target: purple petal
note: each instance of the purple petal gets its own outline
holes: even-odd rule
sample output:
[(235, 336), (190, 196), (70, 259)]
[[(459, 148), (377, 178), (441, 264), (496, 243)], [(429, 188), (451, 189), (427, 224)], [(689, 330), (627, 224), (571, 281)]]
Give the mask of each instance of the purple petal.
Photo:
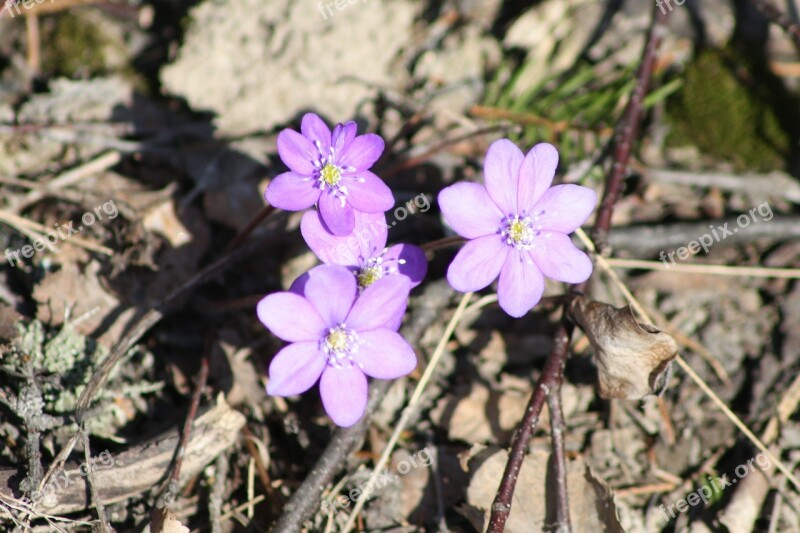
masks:
[[(318, 212), (311, 210), (303, 215), (300, 226), (301, 233), (306, 243), (313, 252), (324, 264), (336, 264), (355, 268), (360, 264), (358, 243), (349, 238), (336, 236), (329, 232), (324, 226)], [(356, 221), (358, 221), (358, 213), (356, 213)], [(352, 243), (356, 246), (351, 247)]]
[(313, 205), (318, 199), (320, 195), (320, 190), (314, 187), (313, 180), (302, 175), (292, 172), (286, 172), (275, 177), (270, 183), (265, 193), (265, 198), (268, 203), (274, 207), (290, 211), (303, 210)]
[(305, 285), (304, 290), (305, 297), (316, 309), (326, 326), (335, 327), (343, 323), (352, 306), (357, 294), (357, 282), (353, 272), (344, 267), (336, 265), (321, 265), (309, 271), (309, 278)]
[(357, 177), (350, 177), (346, 178), (349, 193), (347, 199), (350, 204), (357, 210), (369, 213), (382, 213), (390, 209), (394, 206), (394, 197), (390, 189), (380, 178), (370, 171), (364, 171), (359, 173)]
[(524, 157), (520, 149), (513, 143), (507, 139), (502, 139), (494, 142), (489, 148), (484, 163), (484, 174), (485, 182), (488, 193), (505, 215), (515, 213), (517, 208), (517, 201), (518, 181), (520, 170)]
[(363, 290), (357, 299), (346, 319), (346, 323), (349, 328), (359, 332), (366, 331), (397, 323), (398, 314), (401, 318), (406, 308), (410, 286), (409, 280), (403, 276), (390, 276), (378, 280)]
[(335, 153), (341, 153), (344, 147), (350, 143), (356, 137), (357, 126), (355, 122), (351, 121), (344, 124), (338, 124), (334, 129), (332, 137), (332, 142)]
[(517, 318), (523, 316), (539, 302), (544, 291), (544, 278), (541, 272), (527, 252), (514, 249), (509, 255), (501, 271), (498, 286), (498, 299), (500, 307), (511, 316)]
[(519, 174), (517, 205), (517, 213), (525, 212), (530, 213), (532, 209), (552, 183), (558, 163), (559, 157), (556, 147), (546, 143), (541, 143), (534, 146), (528, 153), (523, 160)]
[(319, 349), (318, 342), (297, 342), (289, 345), (282, 349), (273, 359), (269, 367), (269, 380), (267, 386), (267, 394), (281, 396), (289, 396), (303, 393), (313, 386), (320, 377), (326, 366), (326, 359)]
[(326, 228), (335, 235), (342, 236), (347, 236), (351, 234), (355, 225), (353, 208), (347, 203), (343, 206), (338, 198), (327, 192), (323, 192), (320, 196), (319, 203), (320, 216)]
[(368, 389), (366, 376), (359, 368), (353, 365), (346, 364), (340, 367), (327, 366), (323, 372), (320, 382), (320, 395), (326, 412), (337, 425), (343, 427), (349, 427), (356, 423), (363, 415), (366, 407), (368, 396)]
[(595, 208), (597, 197), (594, 191), (587, 187), (572, 184), (556, 185), (547, 190), (535, 206), (531, 214), (537, 217), (534, 221), (538, 227), (567, 234), (572, 232), (583, 224)]
[(337, 162), (344, 167), (353, 167), (359, 171), (367, 170), (378, 160), (384, 149), (384, 141), (379, 135), (373, 134), (367, 134), (356, 137), (346, 145)]
[(474, 183), (461, 182), (443, 189), (438, 196), (439, 205), (445, 219), (455, 232), (464, 237), (471, 239), (493, 234), (501, 227), (501, 221), (505, 216), (491, 199), (484, 186)]
[(557, 232), (543, 231), (536, 239), (536, 246), (529, 252), (536, 264), (545, 276), (558, 281), (570, 283), (580, 283), (586, 280), (591, 275), (593, 267), (590, 259), (586, 254), (575, 247), (570, 238), (564, 234)]
[(313, 113), (307, 113), (302, 117), (301, 128), (302, 135), (310, 140), (315, 144), (318, 142), (319, 153), (326, 156), (329, 154), (331, 143), (331, 131), (322, 119), (317, 115)]
[(448, 283), (456, 290), (462, 292), (473, 292), (484, 288), (491, 284), (498, 276), (505, 262), (511, 248), (497, 235), (489, 235), (472, 240), (466, 243), (458, 253), (449, 266), (447, 273)]
[(296, 131), (289, 129), (285, 129), (278, 134), (277, 145), (279, 155), (284, 164), (291, 170), (300, 174), (308, 176), (312, 174), (315, 169), (314, 162), (319, 159), (319, 154), (317, 149), (313, 142)]
[(414, 350), (402, 336), (395, 332), (385, 328), (379, 328), (367, 332), (363, 332), (359, 336), (362, 343), (359, 347), (359, 351), (355, 357), (356, 362), (367, 376), (379, 379), (395, 379), (408, 374), (416, 368), (417, 362)]
[(310, 278), (310, 271), (302, 274), (294, 280), (287, 291), (305, 297), (305, 287), (307, 283)]
[(355, 211), (355, 223), (353, 234), (358, 244), (361, 258), (364, 259), (378, 255), (386, 246), (388, 231), (385, 214), (383, 212), (377, 213), (369, 213), (361, 211)]
[(398, 244), (389, 248), (384, 256), (384, 263), (391, 261), (397, 261), (396, 265), (399, 274), (408, 278), (411, 282), (411, 288), (415, 287), (421, 283), (427, 271), (427, 259), (424, 253), (419, 247), (409, 244)]
[(317, 341), (324, 333), (326, 325), (312, 304), (303, 297), (289, 292), (279, 292), (268, 295), (257, 304), (257, 315), (259, 319), (274, 335), (287, 342), (310, 341)]

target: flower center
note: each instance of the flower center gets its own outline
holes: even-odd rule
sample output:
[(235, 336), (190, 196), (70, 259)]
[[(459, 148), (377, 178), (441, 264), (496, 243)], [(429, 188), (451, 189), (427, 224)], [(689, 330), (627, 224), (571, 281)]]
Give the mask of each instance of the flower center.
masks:
[(397, 265), (403, 265), (406, 261), (403, 259), (393, 259), (385, 260), (383, 256), (388, 252), (388, 248), (384, 248), (378, 256), (372, 257), (366, 260), (356, 273), (359, 289), (364, 289), (383, 277), (388, 274), (395, 274), (399, 272)]
[(535, 223), (539, 217), (534, 215), (533, 219), (529, 216), (520, 217), (519, 215), (510, 215), (503, 220), (503, 225), (500, 229), (501, 236), (505, 238), (505, 243), (518, 249), (529, 250), (535, 246), (534, 240), (540, 233), (541, 226), (536, 227)]
[(343, 324), (328, 330), (328, 335), (321, 342), (321, 348), (327, 358), (328, 364), (335, 367), (341, 367), (343, 363), (349, 362), (353, 364), (353, 356), (357, 353), (360, 342), (358, 335)]
[(331, 187), (336, 186), (340, 182), (341, 178), (341, 170), (336, 166), (328, 162), (320, 171), (320, 180), (324, 183)]
[(360, 268), (357, 274), (357, 279), (359, 287), (363, 289), (369, 286), (383, 276), (383, 269), (377, 265), (367, 266)]

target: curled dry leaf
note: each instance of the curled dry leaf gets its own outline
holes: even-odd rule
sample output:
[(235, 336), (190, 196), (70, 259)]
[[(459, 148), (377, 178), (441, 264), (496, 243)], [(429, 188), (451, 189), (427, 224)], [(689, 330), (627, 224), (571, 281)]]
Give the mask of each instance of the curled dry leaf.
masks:
[(660, 394), (667, 385), (671, 372), (671, 362), (678, 354), (678, 345), (673, 338), (653, 325), (638, 322), (630, 307), (617, 308), (601, 302), (589, 301), (581, 297), (575, 299), (570, 307), (571, 318), (586, 334), (593, 348), (597, 366), (600, 394), (603, 398), (640, 399), (651, 394)]

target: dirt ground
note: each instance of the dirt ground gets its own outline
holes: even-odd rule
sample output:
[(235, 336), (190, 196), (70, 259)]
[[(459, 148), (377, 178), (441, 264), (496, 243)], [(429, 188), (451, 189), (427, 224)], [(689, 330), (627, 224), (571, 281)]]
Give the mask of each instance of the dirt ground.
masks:
[[(564, 531), (563, 502), (574, 532), (800, 532), (800, 82), (800, 4), (795, 0), (616, 1), (408, 0), (0, 0), (0, 453), (0, 528), (4, 531), (486, 531), (513, 441), (533, 394), (561, 398), (563, 421), (545, 403), (525, 452), (505, 532)], [(299, 396), (268, 396), (269, 364), (285, 343), (259, 323), (255, 305), (319, 263), (300, 235), (301, 212), (268, 208), (263, 192), (287, 167), (278, 154), (278, 134), (287, 127), (297, 131), (304, 113), (317, 113), (331, 126), (349, 121), (385, 139), (386, 149), (371, 170), (391, 188), (396, 204), (386, 213), (390, 242), (422, 246), (428, 260), (427, 276), (411, 295), (400, 332), (417, 353), (417, 369), (396, 381), (371, 380), (367, 414), (352, 428), (337, 428), (323, 408), (318, 386)], [(555, 181), (589, 187), (602, 199), (618, 169), (620, 188), (606, 232), (596, 210), (583, 227), (595, 245), (572, 236), (578, 248), (598, 247), (590, 283), (580, 297), (567, 284), (549, 280), (540, 304), (519, 319), (498, 307), (495, 284), (466, 298), (447, 284), (446, 272), (460, 246), (442, 215), (437, 194), (458, 181), (482, 182), (487, 147), (506, 137), (526, 152), (540, 141), (554, 144), (560, 155)], [(563, 384), (554, 389), (546, 372), (563, 346)], [(619, 352), (615, 343), (627, 335), (647, 340)], [(661, 44), (653, 55), (644, 52), (652, 28)], [(641, 67), (653, 63), (643, 102)]]

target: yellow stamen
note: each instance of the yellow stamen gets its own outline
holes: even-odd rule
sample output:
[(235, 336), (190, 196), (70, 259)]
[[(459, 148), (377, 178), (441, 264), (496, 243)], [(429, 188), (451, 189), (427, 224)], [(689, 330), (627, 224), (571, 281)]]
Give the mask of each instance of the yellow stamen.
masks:
[(347, 336), (346, 332), (340, 329), (335, 329), (329, 333), (325, 341), (328, 348), (333, 351), (340, 351), (344, 350), (347, 346)]
[(329, 163), (324, 166), (320, 172), (320, 176), (323, 182), (330, 186), (336, 186), (341, 179), (341, 174), (340, 169), (336, 166)]
[(359, 287), (363, 289), (369, 286), (376, 281), (381, 278), (380, 271), (380, 267), (376, 266), (369, 267), (360, 269), (357, 275), (357, 279)]

